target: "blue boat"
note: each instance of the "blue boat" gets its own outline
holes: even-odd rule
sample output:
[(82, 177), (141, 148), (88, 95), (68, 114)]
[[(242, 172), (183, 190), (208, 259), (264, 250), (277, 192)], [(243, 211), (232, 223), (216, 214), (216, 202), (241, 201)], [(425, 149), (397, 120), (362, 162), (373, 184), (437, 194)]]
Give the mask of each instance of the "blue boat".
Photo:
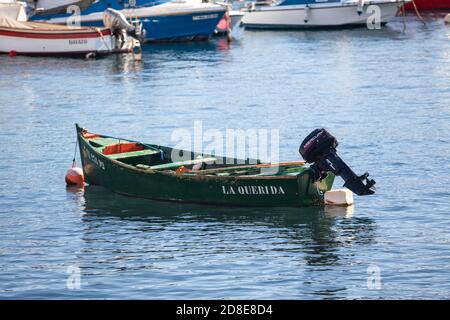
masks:
[[(224, 15), (227, 9), (227, 6), (211, 3), (204, 3), (200, 1), (180, 0), (173, 1), (159, 0), (151, 2), (147, 0), (136, 0), (135, 6), (132, 7), (124, 1), (116, 0), (98, 0), (86, 8), (82, 9), (80, 13), (80, 19), (81, 25), (98, 26), (103, 26), (103, 12), (108, 8), (112, 8), (120, 11), (128, 18), (139, 20), (143, 25), (146, 42), (155, 41), (192, 40), (209, 38), (214, 32), (217, 25)], [(56, 13), (46, 14), (45, 11), (30, 17), (31, 20), (41, 21), (43, 20), (50, 23), (65, 24), (72, 14), (64, 13)]]

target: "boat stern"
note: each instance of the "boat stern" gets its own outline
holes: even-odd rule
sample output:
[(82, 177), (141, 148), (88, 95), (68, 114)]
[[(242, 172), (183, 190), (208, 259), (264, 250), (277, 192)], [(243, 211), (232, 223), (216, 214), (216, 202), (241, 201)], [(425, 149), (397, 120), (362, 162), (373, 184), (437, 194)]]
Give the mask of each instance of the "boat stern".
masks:
[(324, 203), (324, 198), (325, 192), (329, 191), (332, 189), (335, 177), (335, 174), (331, 172), (327, 172), (326, 177), (319, 181), (314, 181), (312, 177), (313, 173), (310, 169), (305, 174), (299, 175), (298, 178), (298, 206), (323, 205)]

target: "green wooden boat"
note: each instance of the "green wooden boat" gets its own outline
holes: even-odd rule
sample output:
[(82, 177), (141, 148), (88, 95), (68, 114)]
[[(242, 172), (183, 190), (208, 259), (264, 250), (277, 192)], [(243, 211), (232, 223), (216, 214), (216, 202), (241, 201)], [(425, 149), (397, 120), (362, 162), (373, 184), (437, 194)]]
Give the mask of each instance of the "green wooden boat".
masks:
[[(237, 159), (198, 153), (92, 133), (76, 125), (77, 134), (83, 170), (86, 183), (93, 185), (100, 185), (114, 192), (125, 195), (156, 200), (235, 206), (274, 207), (297, 207), (323, 204), (324, 193), (331, 189), (335, 176), (334, 172), (321, 170), (318, 178), (317, 168), (303, 162), (291, 162), (274, 165), (262, 163), (255, 159)], [(176, 157), (183, 157), (182, 161), (175, 160)], [(276, 166), (277, 170), (269, 170)]]

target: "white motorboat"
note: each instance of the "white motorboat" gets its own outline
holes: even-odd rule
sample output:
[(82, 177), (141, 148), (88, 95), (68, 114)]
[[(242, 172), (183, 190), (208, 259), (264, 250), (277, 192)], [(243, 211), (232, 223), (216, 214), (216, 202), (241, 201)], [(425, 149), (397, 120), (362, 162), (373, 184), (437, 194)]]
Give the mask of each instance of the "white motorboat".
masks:
[(258, 5), (254, 3), (247, 8), (242, 22), (245, 28), (274, 29), (279, 28), (284, 29), (307, 28), (330, 28), (356, 26), (374, 26), (374, 28), (385, 24), (395, 17), (400, 7), (412, 0), (281, 0), (270, 4)]

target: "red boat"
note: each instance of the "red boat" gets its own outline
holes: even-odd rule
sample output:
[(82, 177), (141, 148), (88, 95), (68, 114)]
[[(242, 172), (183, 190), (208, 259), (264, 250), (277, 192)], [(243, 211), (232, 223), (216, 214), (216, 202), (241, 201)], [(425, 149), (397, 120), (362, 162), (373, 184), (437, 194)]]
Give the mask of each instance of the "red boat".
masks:
[[(414, 0), (418, 10), (442, 10), (449, 9), (450, 11), (450, 0)], [(414, 10), (414, 8), (412, 2), (405, 4), (405, 9), (408, 10)]]

